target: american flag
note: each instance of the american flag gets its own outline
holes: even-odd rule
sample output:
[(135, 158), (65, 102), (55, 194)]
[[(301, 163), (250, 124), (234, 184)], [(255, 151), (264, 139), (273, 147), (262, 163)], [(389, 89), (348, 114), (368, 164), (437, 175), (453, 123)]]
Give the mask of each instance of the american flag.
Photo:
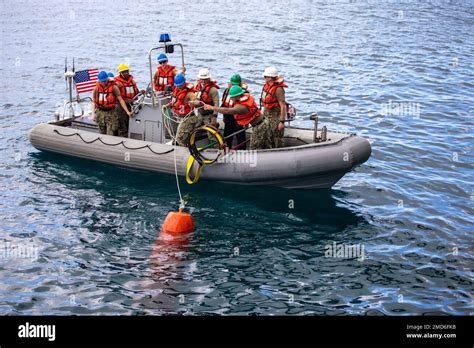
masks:
[(98, 79), (97, 77), (99, 72), (99, 69), (95, 68), (96, 69), (91, 69), (79, 71), (75, 73), (74, 79), (76, 86), (77, 92), (79, 93), (88, 92), (94, 90), (96, 83)]

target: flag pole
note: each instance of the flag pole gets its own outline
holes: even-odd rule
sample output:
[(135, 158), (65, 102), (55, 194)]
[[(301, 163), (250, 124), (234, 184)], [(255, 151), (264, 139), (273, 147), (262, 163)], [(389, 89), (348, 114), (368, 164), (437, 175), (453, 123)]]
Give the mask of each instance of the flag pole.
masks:
[[(80, 95), (78, 91), (77, 90), (76, 82), (73, 80), (75, 91), (76, 89), (76, 99), (79, 104), (80, 101)], [(73, 71), (75, 75), (75, 71), (74, 56), (73, 58)]]
[(73, 71), (67, 70), (65, 73), (65, 75), (69, 89), (69, 107), (73, 118), (75, 116), (74, 111), (73, 104), (72, 89), (73, 79), (75, 75), (75, 72)]

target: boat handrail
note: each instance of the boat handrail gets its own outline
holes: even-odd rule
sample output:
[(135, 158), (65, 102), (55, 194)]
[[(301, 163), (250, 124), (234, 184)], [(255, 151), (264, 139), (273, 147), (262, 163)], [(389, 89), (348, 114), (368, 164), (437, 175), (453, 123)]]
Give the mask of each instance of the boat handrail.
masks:
[[(66, 110), (69, 110), (69, 118), (76, 117), (76, 115), (78, 116), (82, 116), (85, 114), (85, 110), (83, 106), (84, 101), (85, 102), (92, 102), (92, 98), (90, 97), (86, 97), (82, 99), (76, 98), (75, 98), (71, 100), (65, 100), (61, 108), (61, 104), (57, 104), (58, 108), (59, 108), (55, 113), (56, 117), (56, 121), (65, 119), (66, 115)], [(80, 114), (77, 115), (75, 105), (80, 109)]]

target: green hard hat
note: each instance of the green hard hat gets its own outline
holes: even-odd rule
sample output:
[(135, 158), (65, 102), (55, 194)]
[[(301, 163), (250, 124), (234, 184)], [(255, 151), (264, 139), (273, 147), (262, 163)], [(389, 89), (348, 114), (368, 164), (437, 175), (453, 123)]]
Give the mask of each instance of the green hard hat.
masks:
[(241, 76), (239, 74), (235, 74), (231, 77), (230, 82), (233, 85), (240, 85), (241, 83)]
[(230, 97), (236, 97), (241, 95), (245, 93), (245, 92), (241, 87), (237, 85), (234, 85), (230, 88), (229, 93)]

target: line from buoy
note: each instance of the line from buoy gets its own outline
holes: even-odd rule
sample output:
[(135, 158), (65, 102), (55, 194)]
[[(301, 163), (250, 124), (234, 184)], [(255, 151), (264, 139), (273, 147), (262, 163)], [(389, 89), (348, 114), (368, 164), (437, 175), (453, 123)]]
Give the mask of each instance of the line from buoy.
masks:
[(177, 187), (178, 192), (180, 200), (179, 209), (181, 210), (185, 207), (185, 203), (183, 199), (182, 200), (182, 196), (180, 188), (178, 175), (177, 170), (177, 165), (176, 152), (178, 151), (174, 151), (174, 161), (175, 175)]
[[(174, 164), (176, 183), (180, 201), (178, 213), (173, 211), (169, 212), (164, 221), (160, 233), (167, 233), (171, 235), (181, 235), (190, 233), (194, 231), (195, 227), (193, 219), (191, 214), (183, 212), (186, 204), (182, 197), (177, 169), (176, 148), (173, 155), (174, 157)], [(178, 146), (176, 141), (174, 132), (171, 132), (170, 135), (172, 139), (173, 146)]]

